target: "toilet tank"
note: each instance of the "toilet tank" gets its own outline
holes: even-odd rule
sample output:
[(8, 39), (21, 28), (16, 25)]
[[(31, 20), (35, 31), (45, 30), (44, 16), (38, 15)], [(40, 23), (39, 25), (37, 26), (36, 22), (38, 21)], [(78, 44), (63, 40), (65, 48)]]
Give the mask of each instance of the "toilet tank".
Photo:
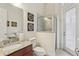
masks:
[(30, 40), (33, 45), (33, 48), (36, 47), (37, 43), (37, 41), (35, 37), (31, 38), (30, 37), (29, 42)]

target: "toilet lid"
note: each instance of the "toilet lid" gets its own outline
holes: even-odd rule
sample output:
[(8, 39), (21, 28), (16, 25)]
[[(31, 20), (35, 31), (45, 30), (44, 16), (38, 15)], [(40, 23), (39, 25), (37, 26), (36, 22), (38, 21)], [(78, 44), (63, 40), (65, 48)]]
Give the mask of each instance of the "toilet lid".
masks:
[(35, 46), (34, 51), (41, 52), (45, 52), (44, 48), (40, 47), (36, 47)]

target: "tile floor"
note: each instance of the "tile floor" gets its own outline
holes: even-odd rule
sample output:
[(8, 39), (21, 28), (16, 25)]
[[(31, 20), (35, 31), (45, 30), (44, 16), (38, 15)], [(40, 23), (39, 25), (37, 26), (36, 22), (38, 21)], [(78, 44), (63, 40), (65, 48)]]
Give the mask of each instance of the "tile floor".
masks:
[(57, 49), (56, 52), (56, 56), (72, 56), (69, 54), (65, 51), (61, 49)]

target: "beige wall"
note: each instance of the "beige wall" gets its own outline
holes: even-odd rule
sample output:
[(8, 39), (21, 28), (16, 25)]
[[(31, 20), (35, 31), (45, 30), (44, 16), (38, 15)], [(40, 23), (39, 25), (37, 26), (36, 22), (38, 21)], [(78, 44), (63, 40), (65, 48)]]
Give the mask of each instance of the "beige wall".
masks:
[(46, 3), (48, 4), (43, 4), (45, 5), (44, 8), (44, 15), (51, 18), (54, 14), (55, 8), (55, 4), (51, 3)]
[(19, 7), (27, 11), (29, 11), (33, 13), (37, 13), (41, 15), (45, 14), (44, 13), (43, 10), (44, 12), (43, 8), (44, 10), (44, 4), (42, 3), (23, 3), (18, 6)]

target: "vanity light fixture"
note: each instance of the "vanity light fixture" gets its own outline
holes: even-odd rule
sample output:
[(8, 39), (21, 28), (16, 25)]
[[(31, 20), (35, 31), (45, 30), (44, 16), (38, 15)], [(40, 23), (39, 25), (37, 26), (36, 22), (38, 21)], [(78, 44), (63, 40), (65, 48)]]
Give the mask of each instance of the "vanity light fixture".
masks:
[(11, 4), (17, 7), (20, 7), (21, 5), (21, 3), (13, 3)]
[(43, 19), (46, 21), (50, 21), (50, 19), (46, 17)]

